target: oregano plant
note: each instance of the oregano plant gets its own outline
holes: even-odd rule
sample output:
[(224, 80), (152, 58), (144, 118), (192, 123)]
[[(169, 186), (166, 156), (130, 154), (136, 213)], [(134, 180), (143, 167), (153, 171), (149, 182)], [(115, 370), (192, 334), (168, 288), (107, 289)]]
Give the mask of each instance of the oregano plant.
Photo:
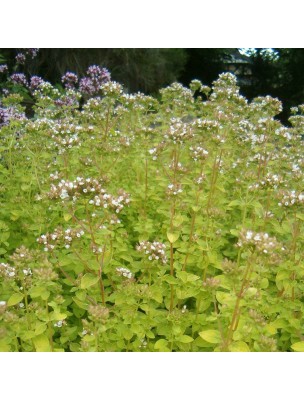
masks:
[[(0, 73), (7, 74), (7, 84), (2, 90), (0, 110), (1, 155), (0, 176), (0, 351), (7, 351), (129, 352), (226, 351), (304, 351), (303, 266), (303, 228), (304, 212), (302, 127), (304, 119), (304, 106), (294, 109), (287, 128), (276, 117), (282, 109), (280, 101), (269, 96), (256, 98), (250, 102), (239, 93), (236, 77), (229, 73), (222, 73), (210, 88), (195, 79), (187, 89), (177, 82), (161, 90), (157, 98), (138, 93), (128, 95), (121, 84), (112, 81), (108, 70), (92, 65), (83, 78), (69, 71), (62, 78), (63, 87), (56, 87), (38, 77), (9, 75), (7, 69), (0, 65)], [(27, 119), (22, 102), (25, 95), (34, 99), (34, 116)]]

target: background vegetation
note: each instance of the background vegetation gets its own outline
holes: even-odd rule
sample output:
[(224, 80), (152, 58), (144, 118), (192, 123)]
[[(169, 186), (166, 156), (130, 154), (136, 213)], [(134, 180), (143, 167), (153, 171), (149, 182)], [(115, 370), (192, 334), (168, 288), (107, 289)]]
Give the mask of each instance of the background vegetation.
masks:
[[(33, 62), (23, 67), (30, 73), (41, 76), (53, 83), (59, 83), (61, 77), (66, 71), (70, 70), (82, 76), (90, 64), (101, 64), (111, 70), (113, 79), (123, 83), (130, 92), (141, 90), (148, 93), (155, 92), (163, 86), (177, 80), (186, 85), (193, 79), (197, 78), (209, 85), (219, 74), (227, 70), (227, 59), (241, 49), (230, 48), (158, 49), (40, 49), (38, 56)], [(248, 58), (252, 71), (252, 85), (245, 87), (240, 83), (241, 89), (249, 98), (267, 94), (280, 97), (286, 107), (299, 104), (303, 101), (304, 91), (304, 78), (302, 72), (304, 61), (304, 51), (300, 48), (282, 48), (266, 49), (256, 48), (243, 51)], [(21, 49), (0, 49), (0, 61), (8, 63), (12, 67), (15, 63), (15, 56)]]

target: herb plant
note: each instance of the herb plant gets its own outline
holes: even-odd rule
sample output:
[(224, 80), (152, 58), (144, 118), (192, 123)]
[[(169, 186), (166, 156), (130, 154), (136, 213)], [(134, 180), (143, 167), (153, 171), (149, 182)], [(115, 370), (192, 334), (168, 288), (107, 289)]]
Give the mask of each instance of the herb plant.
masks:
[[(38, 77), (14, 76), (8, 79), (8, 87), (21, 90), (5, 90), (1, 102), (0, 114), (1, 152), (0, 179), (0, 351), (162, 351), (304, 351), (303, 260), (303, 140), (304, 106), (299, 106), (290, 119), (291, 127), (285, 127), (274, 117), (282, 111), (279, 100), (266, 96), (248, 102), (239, 92), (235, 76), (228, 73), (221, 74), (211, 89), (195, 79), (188, 88), (176, 83), (161, 90), (158, 99), (140, 94), (126, 94), (121, 84), (112, 81), (107, 70), (93, 65), (82, 79), (70, 72), (61, 79), (66, 88), (56, 88)], [(34, 118), (28, 119), (21, 104), (24, 90), (35, 100)]]

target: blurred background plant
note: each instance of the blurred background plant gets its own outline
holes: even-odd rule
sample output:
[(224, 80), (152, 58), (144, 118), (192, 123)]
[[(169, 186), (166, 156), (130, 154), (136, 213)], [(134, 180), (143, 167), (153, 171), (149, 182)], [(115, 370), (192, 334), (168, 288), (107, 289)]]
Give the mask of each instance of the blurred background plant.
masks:
[[(41, 48), (35, 58), (27, 51), (36, 49), (0, 49), (0, 64), (7, 64), (9, 72), (21, 72), (27, 75), (37, 75), (57, 86), (61, 84), (61, 76), (68, 71), (73, 72), (80, 76), (84, 75), (89, 65), (95, 64), (104, 66), (111, 71), (112, 79), (122, 83), (129, 93), (140, 91), (149, 94), (156, 94), (160, 88), (177, 81), (187, 86), (194, 79), (198, 79), (208, 86), (223, 72), (233, 72), (238, 78), (238, 83), (242, 94), (251, 100), (255, 97), (267, 94), (281, 99), (283, 103), (283, 111), (278, 117), (286, 124), (290, 115), (290, 108), (302, 103), (304, 99), (304, 79), (301, 71), (304, 63), (304, 50), (297, 48), (248, 48), (244, 49), (230, 48), (199, 48), (189, 49), (174, 48), (164, 49), (150, 48), (100, 49), (96, 48), (90, 49), (58, 49), (54, 48), (46, 49)], [(0, 74), (0, 83), (6, 80), (5, 74)]]

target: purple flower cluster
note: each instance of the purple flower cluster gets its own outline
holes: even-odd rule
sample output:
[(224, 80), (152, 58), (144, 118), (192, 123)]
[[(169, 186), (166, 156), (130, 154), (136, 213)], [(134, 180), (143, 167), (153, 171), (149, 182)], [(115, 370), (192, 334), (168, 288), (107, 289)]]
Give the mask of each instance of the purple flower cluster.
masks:
[(26, 60), (26, 55), (23, 53), (18, 53), (15, 58), (16, 62), (19, 64), (24, 65)]
[(35, 90), (39, 89), (39, 88), (44, 82), (44, 81), (41, 77), (37, 76), (33, 76), (30, 78), (30, 82), (29, 87), (31, 91), (35, 91)]
[(2, 64), (1, 66), (0, 64), (0, 73), (4, 73), (8, 72), (8, 66), (6, 64)]
[(8, 125), (9, 121), (9, 115), (6, 109), (4, 108), (0, 108), (0, 127), (5, 126), (3, 125)]
[(90, 78), (86, 77), (85, 77), (80, 80), (79, 89), (82, 94), (93, 95), (99, 90), (94, 86), (92, 81)]
[(66, 74), (62, 76), (61, 80), (65, 87), (65, 88), (70, 89), (74, 89), (78, 81), (78, 76), (74, 73), (70, 72), (66, 72)]
[(102, 68), (102, 70), (99, 66), (93, 65), (89, 67), (87, 71), (87, 74), (93, 81), (94, 82), (102, 84), (105, 81), (109, 81), (110, 79), (110, 75), (109, 71), (105, 68)]
[(8, 125), (11, 119), (19, 120), (23, 120), (27, 118), (26, 117), (24, 113), (21, 113), (14, 108), (12, 107), (6, 108), (0, 107), (0, 128), (6, 125)]
[(109, 81), (110, 81), (111, 77), (109, 71), (105, 68), (101, 68), (97, 65), (93, 65), (88, 68), (86, 75), (87, 74), (88, 76), (83, 78), (80, 80), (79, 89), (81, 93), (92, 96), (98, 93), (101, 85)]
[(22, 73), (15, 73), (10, 76), (10, 79), (12, 83), (21, 85), (26, 86), (28, 85), (27, 82), (26, 76)]
[(28, 48), (30, 49), (26, 49), (26, 54), (30, 56), (32, 59), (36, 57), (39, 51), (39, 48)]
[(33, 59), (37, 56), (39, 50), (38, 48), (35, 48), (31, 49), (22, 49), (22, 52), (20, 52), (16, 55), (15, 59), (18, 64), (24, 65), (26, 61), (28, 58)]
[(54, 104), (60, 107), (70, 107), (78, 105), (78, 103), (77, 98), (69, 96), (65, 96), (61, 98), (54, 101)]

